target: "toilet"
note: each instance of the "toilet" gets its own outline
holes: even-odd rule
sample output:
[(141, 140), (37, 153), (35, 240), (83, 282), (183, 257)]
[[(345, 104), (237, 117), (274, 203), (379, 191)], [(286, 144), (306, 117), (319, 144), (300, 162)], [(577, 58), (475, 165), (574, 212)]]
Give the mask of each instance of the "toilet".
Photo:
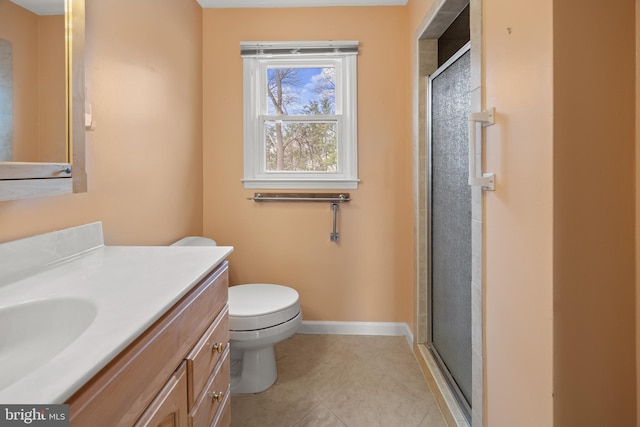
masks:
[[(245, 394), (262, 392), (274, 384), (277, 377), (277, 370), (273, 345), (290, 337), (296, 332), (302, 321), (298, 292), (287, 286), (272, 284), (257, 283), (237, 285), (229, 287), (229, 320), (230, 342), (231, 394)], [(216, 246), (215, 240), (202, 237), (190, 236), (176, 242), (171, 246)]]

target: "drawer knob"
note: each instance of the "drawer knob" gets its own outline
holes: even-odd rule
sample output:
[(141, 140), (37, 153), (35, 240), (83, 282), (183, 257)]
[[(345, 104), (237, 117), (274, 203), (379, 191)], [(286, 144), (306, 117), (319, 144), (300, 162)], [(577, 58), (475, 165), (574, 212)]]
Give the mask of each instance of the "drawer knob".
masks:
[(218, 392), (214, 391), (209, 393), (209, 397), (211, 398), (212, 402), (220, 402), (222, 399), (224, 395), (224, 393), (222, 392)]
[(214, 343), (212, 346), (212, 351), (215, 352), (221, 353), (223, 352), (225, 348), (225, 344), (223, 343)]

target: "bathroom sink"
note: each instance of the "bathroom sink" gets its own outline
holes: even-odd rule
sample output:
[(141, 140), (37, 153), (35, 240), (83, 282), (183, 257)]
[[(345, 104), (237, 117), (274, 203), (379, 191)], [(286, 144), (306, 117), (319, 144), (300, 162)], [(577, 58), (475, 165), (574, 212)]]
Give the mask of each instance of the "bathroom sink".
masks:
[(66, 348), (82, 334), (91, 324), (96, 317), (97, 309), (94, 303), (87, 300), (72, 298), (53, 298), (27, 302), (0, 308), (0, 374), (0, 390), (4, 389), (10, 385), (52, 359)]

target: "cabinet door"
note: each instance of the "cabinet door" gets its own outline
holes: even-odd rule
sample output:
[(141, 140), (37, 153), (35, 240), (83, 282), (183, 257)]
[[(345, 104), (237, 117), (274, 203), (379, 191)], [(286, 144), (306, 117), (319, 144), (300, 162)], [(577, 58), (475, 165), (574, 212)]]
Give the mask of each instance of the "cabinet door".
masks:
[(188, 423), (186, 363), (184, 361), (169, 380), (151, 404), (136, 423), (134, 427), (187, 427)]

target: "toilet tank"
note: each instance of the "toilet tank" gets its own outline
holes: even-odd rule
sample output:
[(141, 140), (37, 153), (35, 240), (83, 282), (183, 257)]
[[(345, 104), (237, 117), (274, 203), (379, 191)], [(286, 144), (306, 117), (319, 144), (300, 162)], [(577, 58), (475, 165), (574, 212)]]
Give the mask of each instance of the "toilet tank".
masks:
[(172, 244), (171, 246), (217, 246), (217, 243), (213, 240), (205, 237), (197, 236), (189, 236), (181, 239)]

